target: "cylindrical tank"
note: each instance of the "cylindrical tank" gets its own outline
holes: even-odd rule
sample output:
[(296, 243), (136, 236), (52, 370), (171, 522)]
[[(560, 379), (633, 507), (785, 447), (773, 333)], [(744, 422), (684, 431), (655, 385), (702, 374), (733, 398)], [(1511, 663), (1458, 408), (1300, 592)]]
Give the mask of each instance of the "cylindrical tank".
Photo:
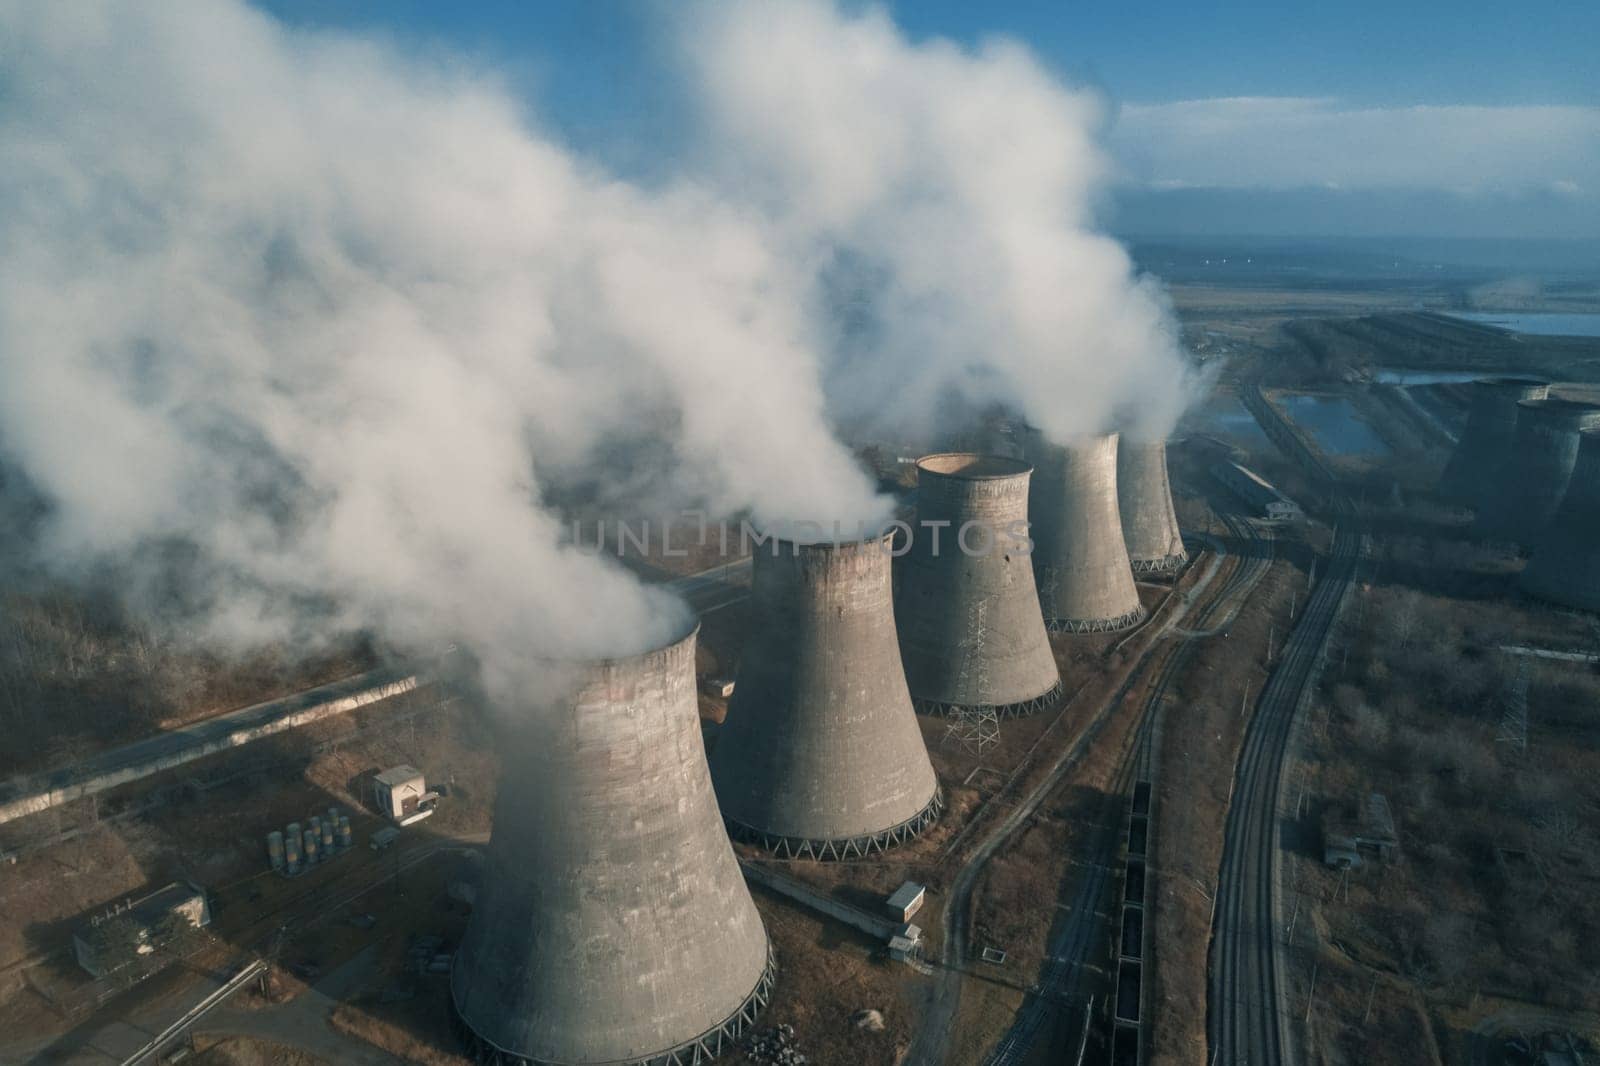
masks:
[(325, 856), (331, 853), (335, 845), (335, 824), (330, 820), (324, 820), (321, 824), (321, 835), (320, 839), (321, 851)]
[(1481, 536), (1531, 545), (1552, 519), (1561, 503), (1576, 462), (1580, 430), (1600, 426), (1600, 406), (1562, 399), (1525, 400), (1518, 404), (1516, 432), (1510, 455), (1500, 469), (1491, 494), (1485, 497), (1478, 511), (1475, 531)]
[(1463, 503), (1478, 503), (1483, 497), (1486, 487), (1492, 484), (1495, 473), (1510, 453), (1514, 439), (1518, 404), (1523, 400), (1543, 399), (1548, 396), (1549, 384), (1535, 379), (1513, 377), (1482, 378), (1472, 383), (1468, 421), (1441, 477), (1438, 490), (1444, 497)]
[(1024, 461), (989, 455), (951, 453), (926, 456), (918, 462), (917, 523), (905, 557), (895, 618), (908, 687), (919, 711), (944, 714), (954, 707), (994, 707), (1000, 716), (1029, 713), (1051, 706), (1061, 695), (1061, 681), (1043, 622), (1033, 572), (1027, 522), (1028, 484), (1032, 468)]
[(1036, 466), (1029, 497), (1035, 549), (1033, 561), (1045, 622), (1051, 630), (1079, 633), (1119, 631), (1137, 625), (1146, 615), (1139, 598), (1121, 526), (1117, 488), (1118, 434), (1079, 437), (1062, 446), (1047, 441), (1039, 430), (1029, 426), (1026, 437), (1028, 457)]
[(308, 828), (304, 831), (303, 848), (306, 865), (316, 865), (319, 859), (320, 845), (320, 837), (316, 830)]
[(1581, 431), (1578, 455), (1560, 508), (1538, 541), (1521, 578), (1522, 587), (1531, 594), (1556, 603), (1589, 611), (1600, 611), (1600, 428)]
[(284, 837), (282, 831), (271, 831), (267, 836), (267, 847), (270, 865), (274, 871), (281, 871), (285, 864), (285, 852)]
[(330, 806), (327, 812), (326, 823), (331, 829), (336, 838), (339, 825), (342, 816), (340, 810), (337, 806)]
[(353, 830), (350, 820), (348, 816), (341, 815), (339, 826), (339, 843), (341, 848), (350, 848), (353, 844)]
[(536, 708), (509, 708), (496, 724), (504, 767), (478, 900), (451, 969), (451, 996), (458, 1029), (479, 1061), (564, 1064), (702, 1062), (733, 1045), (769, 997), (773, 970), (767, 937), (721, 822), (705, 759), (695, 689), (695, 634), (692, 630), (671, 644), (642, 654), (574, 666), (570, 695)]
[(710, 761), (722, 813), (734, 835), (784, 855), (831, 859), (861, 856), (911, 839), (937, 820), (943, 801), (914, 711), (900, 658), (891, 592), (890, 534), (847, 543), (800, 543), (774, 538), (757, 548), (753, 561), (751, 630), (743, 650), (735, 690)]
[(1142, 440), (1124, 433), (1118, 442), (1117, 481), (1119, 512), (1124, 539), (1134, 574), (1168, 575), (1177, 573), (1188, 560), (1172, 499), (1168, 471), (1166, 442), (1162, 440)]

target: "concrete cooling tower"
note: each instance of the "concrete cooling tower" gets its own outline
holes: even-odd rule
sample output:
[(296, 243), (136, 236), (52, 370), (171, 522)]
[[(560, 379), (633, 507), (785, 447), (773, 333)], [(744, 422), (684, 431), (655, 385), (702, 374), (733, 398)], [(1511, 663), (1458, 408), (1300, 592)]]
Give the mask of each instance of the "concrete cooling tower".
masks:
[(674, 643), (638, 656), (579, 665), (573, 694), (559, 705), (510, 713), (499, 724), (504, 767), (478, 902), (455, 959), (450, 982), (455, 1026), (480, 1062), (500, 1064), (652, 1064), (704, 1062), (733, 1045), (767, 1001), (774, 976), (768, 940), (720, 819), (701, 739), (694, 674), (696, 629)]
[(1118, 445), (1117, 484), (1120, 519), (1132, 569), (1135, 574), (1169, 575), (1179, 572), (1188, 559), (1173, 505), (1168, 475), (1166, 441), (1137, 440), (1123, 434)]
[(1591, 611), (1600, 611), (1600, 428), (1581, 431), (1578, 454), (1564, 498), (1555, 516), (1538, 541), (1521, 579), (1523, 588), (1535, 596), (1561, 604)]
[(1441, 495), (1462, 503), (1476, 503), (1495, 472), (1510, 452), (1514, 439), (1518, 403), (1525, 400), (1546, 399), (1550, 385), (1543, 382), (1526, 378), (1503, 377), (1480, 379), (1472, 383), (1472, 395), (1467, 424), (1441, 477), (1438, 490)]
[(1538, 399), (1519, 402), (1514, 440), (1510, 452), (1478, 508), (1476, 531), (1482, 536), (1531, 545), (1554, 516), (1561, 503), (1576, 462), (1580, 430), (1600, 426), (1600, 406), (1560, 399)]
[(711, 757), (711, 770), (722, 812), (733, 835), (788, 857), (839, 859), (869, 854), (910, 840), (936, 821), (944, 802), (914, 712), (899, 654), (892, 601), (888, 534), (858, 542), (804, 544), (777, 539), (756, 549), (752, 579), (753, 629), (744, 648), (735, 691)]
[[(1028, 487), (1032, 466), (1020, 460), (967, 453), (929, 455), (918, 462), (917, 507), (918, 524), (904, 562), (896, 619), (907, 682), (920, 711), (944, 714), (954, 707), (993, 707), (999, 716), (1033, 713), (1056, 703), (1061, 693), (1060, 678), (1042, 617), (1027, 540)], [(928, 522), (942, 522), (937, 546)]]
[(1036, 544), (1033, 560), (1045, 621), (1050, 630), (1080, 633), (1116, 631), (1132, 627), (1146, 616), (1137, 593), (1119, 514), (1117, 483), (1117, 434), (1082, 437), (1062, 447), (1047, 441), (1037, 429), (1028, 429), (1026, 453), (1036, 468), (1031, 485), (1029, 509)]

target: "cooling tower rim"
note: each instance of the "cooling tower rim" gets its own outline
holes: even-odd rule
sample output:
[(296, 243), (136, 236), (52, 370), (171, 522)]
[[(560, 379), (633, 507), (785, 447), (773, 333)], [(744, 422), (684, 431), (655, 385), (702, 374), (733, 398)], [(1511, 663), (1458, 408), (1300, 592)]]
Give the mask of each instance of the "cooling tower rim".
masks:
[(589, 670), (647, 663), (658, 658), (665, 658), (684, 645), (695, 640), (701, 628), (700, 618), (694, 612), (689, 612), (673, 638), (650, 646), (636, 652), (604, 656), (585, 657), (579, 656), (563, 658), (550, 656), (536, 657), (537, 661), (556, 668)]
[(863, 537), (849, 537), (841, 539), (802, 540), (773, 534), (762, 539), (760, 545), (772, 545), (770, 552), (761, 547), (753, 548), (751, 552), (752, 557), (764, 554), (776, 557), (783, 553), (779, 546), (796, 556), (801, 552), (818, 553), (885, 544), (894, 537), (897, 528), (892, 524), (886, 524), (881, 530)]
[[(1030, 475), (1034, 469), (1033, 464), (1020, 459), (979, 452), (943, 452), (922, 456), (915, 464), (920, 477), (924, 474), (937, 478), (958, 481), (984, 481), (1014, 479)], [(952, 467), (964, 461), (968, 464), (957, 469), (941, 468)]]
[(1081, 431), (1070, 434), (1059, 440), (1041, 428), (1030, 423), (1023, 423), (1022, 428), (1025, 433), (1038, 437), (1053, 447), (1068, 449), (1090, 445), (1103, 442), (1108, 438), (1120, 440), (1124, 435), (1120, 430), (1112, 429), (1101, 431)]

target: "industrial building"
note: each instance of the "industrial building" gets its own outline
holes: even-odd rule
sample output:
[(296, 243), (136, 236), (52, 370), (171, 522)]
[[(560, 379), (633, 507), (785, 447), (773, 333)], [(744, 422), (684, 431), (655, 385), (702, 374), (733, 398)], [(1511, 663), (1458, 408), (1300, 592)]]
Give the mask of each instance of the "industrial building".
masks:
[(1521, 577), (1523, 590), (1552, 602), (1591, 611), (1600, 611), (1600, 428), (1581, 431), (1578, 454), (1561, 504), (1551, 522), (1537, 540), (1531, 557)]
[(1188, 560), (1172, 499), (1168, 471), (1166, 442), (1162, 440), (1141, 440), (1124, 433), (1118, 445), (1117, 478), (1119, 510), (1123, 533), (1133, 572), (1137, 575), (1167, 575), (1177, 573)]
[(1133, 627), (1145, 618), (1121, 526), (1117, 486), (1117, 434), (1081, 437), (1062, 446), (1047, 440), (1037, 428), (1027, 427), (1027, 455), (1036, 468), (1030, 486), (1029, 513), (1033, 521), (1034, 565), (1043, 615), (1050, 630), (1072, 632), (1110, 632)]
[(114, 906), (73, 934), (74, 957), (82, 968), (96, 978), (127, 969), (150, 967), (165, 960), (158, 955), (187, 928), (202, 928), (210, 924), (210, 911), (206, 893), (198, 886), (186, 881), (175, 881), (136, 899)]
[(747, 639), (731, 703), (711, 756), (711, 770), (722, 812), (733, 834), (787, 857), (834, 859), (865, 855), (913, 839), (938, 818), (943, 800), (914, 711), (901, 662), (892, 602), (889, 534), (855, 543), (801, 543), (775, 539), (754, 556), (752, 579), (752, 631)]
[(1562, 501), (1577, 460), (1580, 431), (1600, 426), (1600, 406), (1562, 399), (1523, 400), (1517, 404), (1516, 431), (1511, 453), (1480, 502), (1475, 530), (1480, 536), (1531, 546), (1553, 518)]
[(424, 775), (417, 769), (408, 765), (401, 765), (376, 775), (373, 780), (373, 798), (378, 811), (397, 825), (409, 825), (431, 816), (439, 797), (438, 793), (427, 789)]
[(1545, 399), (1550, 385), (1540, 380), (1515, 377), (1497, 377), (1474, 380), (1467, 424), (1441, 477), (1438, 490), (1445, 497), (1463, 503), (1477, 503), (1482, 497), (1485, 487), (1493, 482), (1494, 473), (1510, 453), (1514, 441), (1518, 403), (1527, 400)]
[(722, 825), (705, 758), (695, 694), (695, 629), (671, 644), (635, 656), (562, 666), (557, 673), (571, 678), (569, 695), (535, 708), (511, 708), (496, 720), (504, 766), (477, 904), (453, 963), (450, 982), (454, 1021), (478, 1061), (499, 1064), (698, 1064), (733, 1046), (769, 998), (774, 972), (768, 938)]
[[(907, 683), (919, 710), (940, 715), (958, 707), (988, 707), (1001, 716), (1031, 713), (1052, 705), (1061, 695), (1061, 680), (1042, 617), (1026, 532), (1030, 465), (1019, 460), (968, 453), (949, 453), (924, 457), (918, 462), (917, 516), (925, 531), (912, 539), (904, 561), (896, 618)], [(937, 546), (926, 531), (928, 522), (946, 522)]]
[(1229, 459), (1211, 466), (1211, 474), (1244, 502), (1257, 517), (1272, 521), (1297, 521), (1304, 515), (1299, 505), (1286, 497), (1257, 473)]

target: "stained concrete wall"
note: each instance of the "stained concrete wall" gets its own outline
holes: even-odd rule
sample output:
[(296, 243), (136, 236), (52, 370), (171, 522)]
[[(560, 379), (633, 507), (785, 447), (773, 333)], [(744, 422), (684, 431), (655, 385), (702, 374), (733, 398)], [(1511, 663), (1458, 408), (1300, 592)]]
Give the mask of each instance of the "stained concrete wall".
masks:
[(1553, 518), (1560, 505), (1576, 463), (1580, 430), (1600, 425), (1600, 406), (1559, 399), (1524, 400), (1518, 404), (1516, 432), (1512, 450), (1478, 512), (1475, 531), (1480, 535), (1531, 545)]
[(1544, 382), (1522, 378), (1486, 378), (1473, 382), (1467, 425), (1442, 474), (1438, 490), (1444, 496), (1462, 503), (1479, 503), (1512, 449), (1516, 430), (1517, 405), (1524, 400), (1545, 399), (1550, 387)]
[(1139, 440), (1124, 434), (1118, 444), (1117, 481), (1119, 512), (1124, 538), (1133, 571), (1137, 574), (1169, 574), (1177, 572), (1188, 561), (1171, 495), (1165, 441)]
[(695, 632), (674, 644), (636, 657), (588, 664), (572, 696), (541, 706), (504, 708), (497, 725), (504, 766), (482, 886), (451, 975), (452, 1000), (458, 1017), (481, 1043), (476, 1050), (498, 1049), (531, 1061), (575, 1064), (636, 1062), (681, 1046), (745, 1013), (767, 979), (768, 940), (721, 822), (708, 771), (695, 698)]
[[(928, 456), (918, 462), (917, 511), (918, 527), (905, 556), (896, 619), (909, 691), (923, 709), (937, 711), (952, 705), (997, 707), (1004, 713), (1019, 713), (1043, 707), (1043, 698), (1060, 690), (1060, 679), (1039, 604), (1027, 527), (1028, 488), (1032, 467), (1020, 460), (962, 452)], [(944, 522), (936, 545), (929, 522)]]
[(752, 578), (752, 629), (743, 652), (735, 691), (710, 762), (724, 817), (736, 828), (792, 841), (826, 842), (877, 836), (921, 817), (938, 802), (937, 782), (913, 708), (900, 658), (891, 595), (891, 564), (887, 536), (846, 544), (805, 544), (776, 540), (757, 551)]
[(1578, 454), (1561, 506), (1541, 536), (1521, 577), (1522, 587), (1532, 594), (1557, 603), (1592, 611), (1600, 611), (1600, 428), (1581, 431)]
[(1036, 429), (1029, 429), (1027, 436), (1028, 459), (1035, 465), (1029, 503), (1036, 548), (1033, 561), (1044, 616), (1049, 628), (1079, 632), (1115, 631), (1135, 625), (1144, 618), (1121, 526), (1117, 488), (1117, 434), (1083, 437), (1062, 446), (1047, 441)]

